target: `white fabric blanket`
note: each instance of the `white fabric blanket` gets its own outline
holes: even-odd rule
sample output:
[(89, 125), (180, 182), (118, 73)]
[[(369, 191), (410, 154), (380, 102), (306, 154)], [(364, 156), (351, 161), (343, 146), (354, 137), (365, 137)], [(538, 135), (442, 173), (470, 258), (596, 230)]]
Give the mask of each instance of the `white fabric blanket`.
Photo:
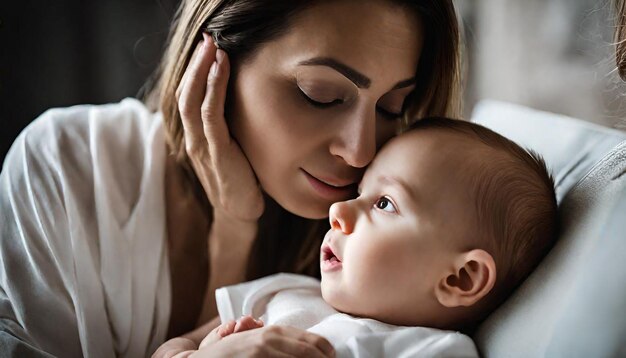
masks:
[(216, 290), (216, 299), (221, 320), (225, 322), (246, 315), (251, 315), (264, 321), (266, 325), (285, 325), (307, 330), (327, 338), (335, 348), (338, 357), (478, 357), (477, 351), (471, 338), (458, 332), (422, 327), (395, 326), (371, 319), (359, 318), (338, 312), (324, 301), (321, 295), (319, 280), (305, 276), (281, 273), (252, 281)]
[(100, 106), (79, 106), (47, 111), (20, 134), (5, 160), (0, 177), (0, 352), (18, 356), (52, 355), (66, 357), (148, 357), (166, 338), (171, 298), (165, 228), (164, 189), (165, 147), (161, 117), (151, 113), (138, 100), (126, 99), (119, 103)]

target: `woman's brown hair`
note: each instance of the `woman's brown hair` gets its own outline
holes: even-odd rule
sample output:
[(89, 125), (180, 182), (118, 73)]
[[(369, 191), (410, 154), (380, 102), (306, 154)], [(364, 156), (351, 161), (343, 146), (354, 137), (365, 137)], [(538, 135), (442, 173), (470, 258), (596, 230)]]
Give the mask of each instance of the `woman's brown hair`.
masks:
[(616, 19), (614, 36), (616, 63), (619, 74), (622, 80), (626, 81), (626, 0), (614, 0), (615, 12), (615, 17)]
[[(146, 102), (151, 109), (162, 112), (169, 147), (180, 165), (186, 169), (197, 196), (207, 207), (207, 215), (211, 217), (211, 209), (205, 194), (192, 169), (185, 150), (183, 129), (175, 93), (203, 31), (211, 34), (217, 46), (226, 52), (234, 65), (233, 70), (235, 76), (237, 66), (254, 56), (256, 52), (263, 44), (276, 39), (288, 30), (295, 15), (319, 2), (310, 0), (272, 1), (260, 0), (183, 0), (174, 18), (167, 47), (153, 87), (146, 97)], [(417, 118), (432, 116), (459, 117), (461, 110), (460, 50), (458, 24), (452, 0), (387, 0), (416, 13), (421, 20), (424, 36), (424, 44), (416, 73), (417, 87), (406, 101), (403, 120), (406, 127)], [(248, 268), (248, 280), (278, 272), (293, 272), (319, 277), (319, 246), (328, 227), (327, 220), (308, 220), (289, 213), (266, 195), (266, 209), (259, 222), (259, 235), (251, 252)]]

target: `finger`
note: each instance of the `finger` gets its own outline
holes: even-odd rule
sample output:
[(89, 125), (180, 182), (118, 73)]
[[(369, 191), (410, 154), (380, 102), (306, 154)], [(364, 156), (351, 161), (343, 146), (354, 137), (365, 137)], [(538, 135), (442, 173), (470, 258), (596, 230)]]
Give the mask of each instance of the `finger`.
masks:
[(211, 63), (215, 62), (215, 46), (210, 36), (203, 34), (205, 39), (196, 59), (189, 67), (187, 71), (188, 72), (178, 103), (182, 122), (185, 132), (185, 138), (190, 146), (204, 144), (206, 140), (202, 132), (202, 124), (201, 109), (207, 88), (206, 81)]
[(187, 70), (191, 64), (195, 63), (197, 57), (204, 43), (204, 40), (200, 40), (202, 41), (199, 41), (194, 50), (187, 66), (187, 68), (183, 74), (183, 75), (175, 93), (175, 97), (178, 101), (180, 99), (180, 95), (189, 72)]
[(193, 350), (187, 350), (189, 351), (185, 351), (178, 353), (174, 356), (171, 358), (186, 358), (190, 356), (197, 351)]
[(198, 349), (201, 349), (218, 341), (222, 338), (229, 335), (233, 332), (235, 324), (235, 320), (231, 320), (217, 327), (210, 332), (201, 342)]
[(256, 320), (252, 317), (248, 315), (240, 318), (237, 322), (234, 328), (234, 332), (240, 332), (249, 330), (259, 328), (263, 326), (263, 324)]
[(215, 60), (211, 66), (206, 83), (206, 93), (202, 105), (202, 117), (204, 129), (204, 133), (210, 147), (222, 147), (230, 141), (230, 136), (224, 115), (224, 109), (230, 70), (230, 64), (227, 54), (221, 49), (216, 50)]
[(205, 96), (206, 82), (210, 67), (213, 62), (215, 62), (216, 51), (216, 47), (211, 37), (207, 33), (203, 33), (203, 41), (202, 41), (196, 57), (194, 61), (189, 63), (187, 70), (187, 77), (184, 85), (181, 94), (189, 103), (195, 105), (194, 107), (199, 109)]
[(297, 358), (299, 357), (280, 351), (280, 350), (270, 346), (266, 346), (268, 347), (264, 347), (264, 356), (275, 358)]
[(264, 346), (271, 346), (282, 352), (298, 357), (312, 357), (316, 358), (335, 357), (334, 350), (328, 341), (317, 335), (293, 327), (281, 326), (269, 326), (262, 329), (239, 333), (239, 335), (252, 337), (257, 334), (261, 334)]
[(286, 331), (289, 332), (290, 336), (296, 338), (297, 340), (305, 342), (310, 345), (315, 347), (323, 356), (328, 357), (334, 357), (335, 353), (334, 347), (330, 343), (327, 339), (318, 335), (305, 331), (297, 329), (291, 329), (285, 328)]
[(325, 338), (317, 335), (306, 332), (302, 338), (309, 343), (315, 346), (318, 350), (322, 352), (325, 357), (335, 357), (335, 350), (331, 343)]
[(217, 331), (220, 338), (222, 338), (233, 333), (234, 332), (236, 332), (235, 327), (236, 329), (236, 321), (232, 320), (227, 322), (227, 323), (220, 326)]
[(217, 329), (215, 329), (206, 336), (201, 342), (198, 348), (200, 350), (207, 346), (208, 346), (217, 342), (221, 339), (218, 332), (217, 333)]
[(281, 352), (285, 353), (291, 356), (299, 357), (316, 358), (326, 358), (330, 356), (325, 354), (317, 348), (318, 347), (305, 341), (286, 336), (280, 336), (275, 339), (270, 340), (267, 345), (276, 349)]

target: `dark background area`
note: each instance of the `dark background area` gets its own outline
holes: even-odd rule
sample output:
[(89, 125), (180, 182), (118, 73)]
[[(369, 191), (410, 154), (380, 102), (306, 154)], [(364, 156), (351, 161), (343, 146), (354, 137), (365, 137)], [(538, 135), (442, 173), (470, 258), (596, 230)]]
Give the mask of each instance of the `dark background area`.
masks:
[(21, 130), (40, 114), (49, 108), (91, 103), (96, 104), (116, 102), (126, 97), (137, 97), (144, 83), (157, 67), (169, 29), (169, 23), (176, 10), (178, 0), (112, 1), (30, 0), (14, 1), (6, 0), (0, 2), (0, 162), (2, 162), (10, 146)]

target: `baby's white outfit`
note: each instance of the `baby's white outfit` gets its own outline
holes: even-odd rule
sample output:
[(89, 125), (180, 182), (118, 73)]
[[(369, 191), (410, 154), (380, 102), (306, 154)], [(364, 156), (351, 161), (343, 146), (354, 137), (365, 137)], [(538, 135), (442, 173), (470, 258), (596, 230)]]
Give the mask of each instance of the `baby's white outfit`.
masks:
[(265, 325), (284, 325), (296, 327), (325, 337), (335, 348), (338, 357), (478, 357), (478, 352), (471, 338), (458, 332), (422, 327), (396, 326), (365, 318), (357, 318), (337, 311), (324, 301), (321, 295), (320, 282), (313, 278), (300, 275), (281, 273), (244, 283), (218, 289), (215, 294), (221, 322), (237, 319), (243, 315), (251, 315), (264, 321)]

